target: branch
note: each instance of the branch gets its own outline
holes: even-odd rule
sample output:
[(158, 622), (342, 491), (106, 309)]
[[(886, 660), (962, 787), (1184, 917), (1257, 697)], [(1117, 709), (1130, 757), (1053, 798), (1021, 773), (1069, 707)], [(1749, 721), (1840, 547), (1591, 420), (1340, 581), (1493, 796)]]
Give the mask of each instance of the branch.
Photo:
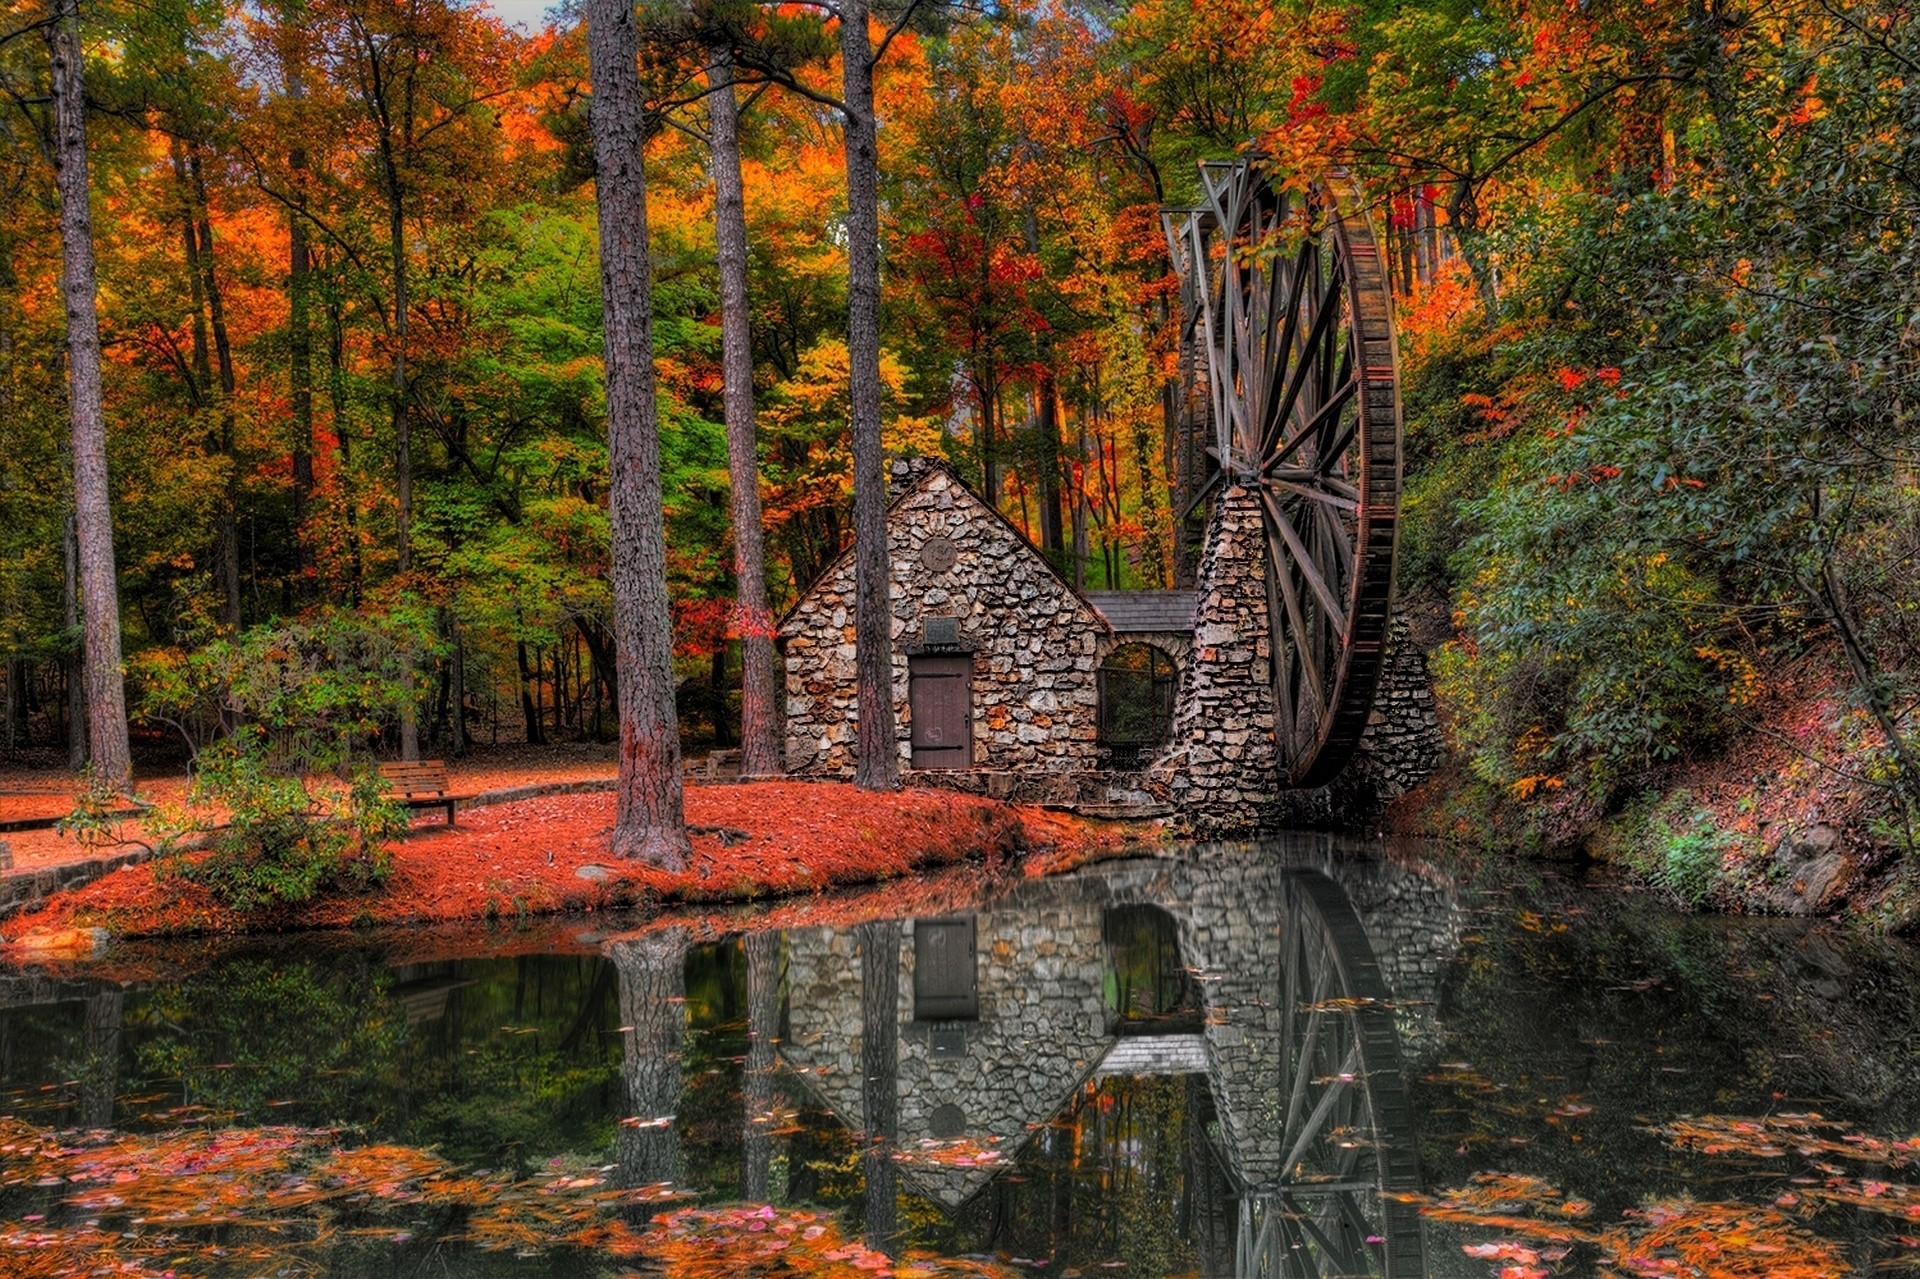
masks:
[(768, 67), (754, 67), (764, 79), (761, 88), (768, 84), (776, 84), (794, 94), (828, 108), (844, 116), (849, 116), (851, 112), (842, 100), (811, 88), (797, 81), (789, 70)]
[(909, 0), (899, 16), (886, 33), (869, 59), (869, 66), (877, 65), (884, 56), (893, 41), (911, 19), (922, 0)]
[(1692, 79), (1691, 75), (1662, 72), (1655, 72), (1620, 78), (1607, 87), (1592, 94), (1561, 115), (1557, 120), (1530, 138), (1524, 139), (1481, 170), (1476, 177), (1462, 179), (1475, 184), (1482, 183), (1505, 165), (1553, 136), (1585, 111), (1610, 97), (1624, 88), (1645, 83), (1664, 82), (1685, 83)]

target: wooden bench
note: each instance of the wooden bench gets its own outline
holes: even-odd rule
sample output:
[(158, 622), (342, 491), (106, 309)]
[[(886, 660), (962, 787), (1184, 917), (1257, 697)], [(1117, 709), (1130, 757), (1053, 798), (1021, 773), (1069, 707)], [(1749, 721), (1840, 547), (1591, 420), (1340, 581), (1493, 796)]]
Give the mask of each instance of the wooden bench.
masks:
[(399, 803), (411, 810), (444, 809), (448, 826), (454, 824), (456, 803), (472, 799), (472, 795), (449, 794), (449, 775), (444, 761), (381, 762), (379, 772)]

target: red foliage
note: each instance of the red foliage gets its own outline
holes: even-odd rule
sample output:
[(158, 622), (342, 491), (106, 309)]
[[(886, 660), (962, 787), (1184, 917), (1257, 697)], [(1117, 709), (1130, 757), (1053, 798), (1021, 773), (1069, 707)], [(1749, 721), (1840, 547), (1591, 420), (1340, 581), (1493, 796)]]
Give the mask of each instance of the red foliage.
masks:
[[(652, 900), (713, 903), (813, 892), (829, 887), (891, 879), (922, 869), (976, 860), (989, 864), (1032, 850), (1044, 851), (1048, 870), (1061, 870), (1125, 839), (1123, 831), (962, 795), (929, 791), (875, 794), (837, 783), (770, 782), (688, 788), (687, 819), (697, 830), (691, 867), (676, 875), (616, 859), (607, 851), (615, 798), (606, 792), (550, 795), (471, 811), (454, 827), (423, 825), (393, 847), (395, 871), (385, 886), (370, 893), (329, 897), (272, 913), (241, 915), (221, 905), (202, 887), (151, 865), (128, 868), (54, 900), (9, 930), (14, 937), (96, 925), (130, 937), (438, 921), (608, 909)], [(580, 877), (587, 866), (600, 867), (605, 879)]]

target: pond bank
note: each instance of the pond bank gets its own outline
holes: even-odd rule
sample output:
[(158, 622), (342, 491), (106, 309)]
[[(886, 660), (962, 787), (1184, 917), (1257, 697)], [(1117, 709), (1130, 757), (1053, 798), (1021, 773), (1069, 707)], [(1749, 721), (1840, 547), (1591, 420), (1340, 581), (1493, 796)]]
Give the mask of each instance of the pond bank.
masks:
[(687, 787), (686, 805), (694, 852), (685, 872), (669, 873), (621, 861), (606, 850), (615, 810), (611, 792), (581, 786), (466, 810), (455, 827), (424, 824), (390, 846), (394, 871), (383, 885), (369, 892), (321, 896), (299, 905), (242, 913), (223, 905), (206, 888), (179, 875), (170, 858), (123, 866), (89, 884), (56, 894), (37, 910), (0, 924), (0, 933), (18, 949), (22, 944), (87, 945), (89, 928), (129, 937), (254, 932), (520, 917), (679, 903), (716, 903), (809, 893), (830, 887), (868, 883), (968, 861), (991, 865), (1023, 857), (1060, 869), (1135, 839), (1136, 829), (949, 793), (914, 791), (875, 795), (840, 783), (771, 782)]

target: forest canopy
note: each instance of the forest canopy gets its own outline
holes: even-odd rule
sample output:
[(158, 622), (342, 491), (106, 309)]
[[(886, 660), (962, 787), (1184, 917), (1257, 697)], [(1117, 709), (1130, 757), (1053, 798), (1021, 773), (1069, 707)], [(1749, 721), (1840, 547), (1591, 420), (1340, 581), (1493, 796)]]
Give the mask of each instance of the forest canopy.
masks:
[[(921, 0), (872, 10), (880, 220), (883, 444), (890, 454), (944, 454), (1080, 586), (1171, 585), (1178, 302), (1159, 210), (1193, 201), (1198, 161), (1258, 152), (1286, 182), (1345, 167), (1366, 194), (1398, 299), (1409, 485), (1399, 587), (1433, 647), (1454, 736), (1483, 780), (1521, 797), (1547, 786), (1610, 803), (1665, 761), (1724, 734), (1782, 655), (1828, 646), (1867, 721), (1884, 779), (1905, 790), (1916, 634), (1914, 406), (1920, 359), (1920, 33), (1904, 1), (1154, 0), (977, 6)], [(205, 742), (231, 713), (216, 666), (284, 631), (366, 627), (342, 647), (385, 654), (371, 675), (412, 682), (420, 734), (438, 750), (486, 740), (607, 737), (615, 729), (608, 464), (591, 91), (584, 27), (565, 6), (536, 34), (450, 0), (90, 0), (81, 7), (107, 450), (132, 719), (153, 740)], [(807, 6), (652, 0), (639, 11), (648, 106), (647, 219), (670, 595), (683, 726), (723, 745), (734, 731), (738, 637), (715, 217), (715, 66), (735, 85), (768, 605), (777, 613), (850, 538), (847, 190), (835, 25)], [(0, 633), (9, 752), (72, 743), (80, 641), (52, 79), (41, 0), (6, 0), (0, 34)]]

